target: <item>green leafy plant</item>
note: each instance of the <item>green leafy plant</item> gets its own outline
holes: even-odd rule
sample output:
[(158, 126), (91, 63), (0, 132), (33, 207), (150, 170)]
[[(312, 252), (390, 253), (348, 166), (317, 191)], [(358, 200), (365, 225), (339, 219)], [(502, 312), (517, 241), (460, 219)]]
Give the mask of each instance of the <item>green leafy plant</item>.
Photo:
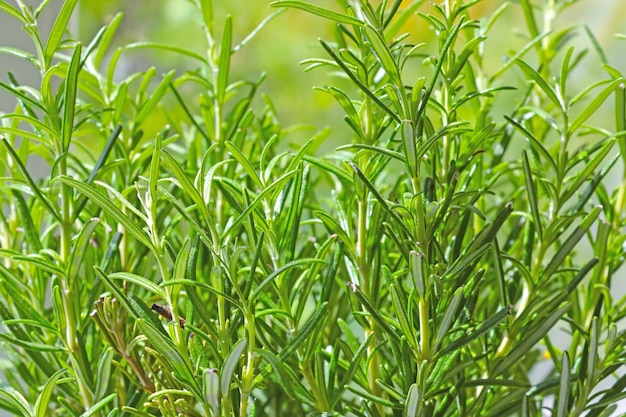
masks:
[[(273, 1), (274, 11), (249, 36), (239, 37), (235, 18), (216, 14), (211, 0), (194, 0), (206, 54), (175, 45), (147, 42), (112, 47), (123, 16), (120, 12), (85, 45), (65, 34), (77, 1), (65, 1), (45, 43), (37, 25), (47, 0), (36, 8), (0, 1), (0, 10), (20, 22), (33, 43), (33, 53), (5, 46), (0, 51), (26, 61), (40, 73), (40, 85), (28, 86), (11, 72), (0, 87), (14, 98), (14, 110), (1, 116), (2, 214), (0, 221), (0, 306), (3, 383), (0, 387), (0, 407), (13, 415), (138, 416), (350, 415), (355, 416), (540, 416), (547, 410), (556, 416), (610, 416), (626, 396), (624, 302), (612, 293), (624, 259), (626, 172), (626, 92), (623, 79), (586, 26), (557, 27), (555, 19), (574, 1), (504, 3), (484, 20), (474, 18), (478, 2), (447, 1), (429, 8), (423, 2), (338, 0), (334, 9), (300, 1)], [(280, 126), (274, 103), (260, 92), (265, 74), (252, 81), (235, 79), (236, 56), (254, 36), (285, 9), (334, 24), (334, 39), (320, 40), (323, 57), (305, 60), (306, 70), (327, 69), (335, 76), (321, 91), (334, 98), (353, 137), (329, 152), (322, 151), (337, 139), (324, 129), (302, 144), (291, 143), (291, 129)], [(527, 31), (523, 45), (496, 66), (486, 55), (507, 14), (523, 17)], [(125, 74), (120, 64), (144, 49), (176, 54), (192, 62), (193, 70), (146, 70)], [(587, 37), (607, 76), (582, 88), (573, 87), (572, 73), (590, 60), (570, 42), (574, 36)], [(415, 44), (414, 21), (434, 29), (434, 37)], [(38, 179), (30, 168), (37, 159), (48, 171)], [(622, 174), (614, 189), (605, 179)], [(543, 367), (546, 378), (532, 377)]]

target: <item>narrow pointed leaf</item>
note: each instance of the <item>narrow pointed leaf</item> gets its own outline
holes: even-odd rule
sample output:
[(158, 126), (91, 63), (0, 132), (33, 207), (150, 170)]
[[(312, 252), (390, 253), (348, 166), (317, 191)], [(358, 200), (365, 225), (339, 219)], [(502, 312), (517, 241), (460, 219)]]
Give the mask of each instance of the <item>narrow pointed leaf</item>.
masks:
[(202, 392), (186, 362), (185, 362), (178, 349), (170, 337), (165, 335), (151, 324), (142, 319), (138, 319), (137, 324), (153, 346), (167, 361), (174, 371), (177, 377), (194, 395), (199, 401), (203, 401)]
[(78, 0), (65, 0), (63, 5), (54, 23), (47, 41), (44, 53), (45, 64), (47, 68), (50, 67), (54, 53), (58, 50), (65, 32), (66, 31), (71, 17)]
[(51, 376), (46, 382), (40, 392), (35, 403), (34, 410), (34, 417), (45, 417), (48, 413), (49, 402), (56, 385), (61, 377), (66, 373), (67, 373), (67, 369), (60, 369)]
[(70, 62), (67, 75), (65, 79), (64, 100), (62, 127), (62, 152), (67, 152), (70, 146), (72, 134), (74, 126), (74, 122), (78, 85), (78, 78), (80, 70), (82, 46), (80, 42), (76, 44)]
[(524, 177), (526, 186), (526, 190), (533, 220), (534, 220), (539, 236), (540, 240), (543, 235), (543, 227), (541, 215), (538, 202), (537, 189), (533, 178), (533, 174), (530, 165), (526, 151), (522, 151), (522, 158)]
[(142, 244), (147, 247), (152, 249), (153, 247), (151, 240), (145, 231), (141, 229), (137, 223), (131, 219), (116, 206), (113, 203), (109, 198), (93, 187), (82, 182), (69, 177), (62, 176), (58, 179), (63, 183), (66, 184), (88, 197), (94, 203), (103, 209), (109, 215), (122, 225), (125, 230)]
[(514, 346), (508, 355), (496, 365), (492, 373), (494, 377), (510, 369), (520, 359), (527, 353), (551, 330), (558, 320), (562, 318), (566, 311), (571, 307), (571, 303), (567, 303), (552, 313), (545, 319), (526, 331), (524, 336), (518, 344)]
[(611, 82), (608, 86), (598, 93), (596, 93), (593, 99), (575, 119), (571, 123), (569, 127), (569, 134), (571, 135), (594, 113), (598, 110), (598, 109), (615, 89), (619, 87), (619, 85), (623, 83), (625, 79), (616, 79)]
[(230, 67), (232, 43), (232, 18), (229, 14), (225, 19), (219, 55), (217, 87), (217, 94), (219, 102), (223, 102), (228, 82)]
[(220, 378), (220, 391), (223, 395), (228, 396), (230, 391), (230, 385), (233, 374), (236, 366), (239, 361), (242, 354), (247, 346), (247, 339), (240, 339), (232, 348), (223, 366)]
[(303, 10), (307, 12), (333, 21), (337, 23), (341, 23), (351, 25), (362, 26), (364, 23), (353, 17), (346, 15), (308, 3), (300, 1), (286, 1), (281, 0), (270, 3), (270, 7), (289, 7)]
[(513, 306), (510, 305), (503, 308), (495, 314), (481, 323), (471, 332), (464, 335), (447, 345), (437, 353), (435, 357), (441, 357), (467, 345), (472, 341), (485, 334), (498, 325), (509, 316)]
[(567, 404), (569, 403), (570, 383), (570, 371), (569, 356), (566, 350), (563, 354), (561, 365), (561, 375), (558, 398), (558, 402), (556, 408), (557, 410), (556, 417), (564, 417), (568, 415), (568, 409)]
[(39, 187), (32, 178), (28, 170), (15, 151), (8, 141), (4, 138), (0, 138), (0, 141), (4, 144), (6, 148), (21, 174), (22, 174), (35, 196), (59, 222), (62, 220), (58, 210), (41, 192)]

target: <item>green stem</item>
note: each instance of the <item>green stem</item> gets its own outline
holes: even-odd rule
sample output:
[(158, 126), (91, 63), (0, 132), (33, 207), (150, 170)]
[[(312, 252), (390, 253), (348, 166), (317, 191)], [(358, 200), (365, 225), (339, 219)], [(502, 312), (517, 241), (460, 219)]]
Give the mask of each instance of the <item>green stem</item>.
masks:
[[(66, 329), (65, 342), (69, 351), (74, 366), (79, 369), (75, 374), (80, 393), (83, 400), (83, 405), (87, 410), (92, 404), (93, 396), (86, 382), (83, 378), (88, 369), (85, 365), (86, 360), (82, 356), (78, 338), (74, 303), (81, 301), (74, 293), (72, 283), (69, 282), (67, 276), (59, 277), (65, 317), (65, 321)], [(60, 234), (61, 258), (65, 265), (69, 263), (71, 255), (71, 245), (73, 231), (72, 222), (71, 204), (72, 198), (72, 188), (68, 185), (62, 183), (61, 188), (62, 221)], [(59, 169), (60, 175), (67, 175), (67, 167), (66, 158), (61, 157), (59, 163)]]
[(316, 402), (317, 411), (321, 411), (325, 413), (331, 411), (331, 407), (328, 403), (326, 398), (319, 389), (318, 384), (316, 380), (309, 364), (311, 362), (305, 362), (301, 368), (302, 373), (308, 383)]
[(255, 338), (256, 340), (255, 319), (254, 315), (247, 311), (246, 312), (246, 326), (248, 333), (247, 361), (242, 373), (241, 401), (240, 404), (240, 417), (246, 417), (247, 415), (248, 401), (253, 387), (254, 371), (255, 367), (254, 362), (255, 358), (254, 355), (254, 351), (256, 347)]
[(429, 317), (429, 305), (428, 300), (424, 298), (425, 299), (420, 299), (418, 306), (419, 311), (420, 331), (420, 337), (421, 359), (425, 360), (430, 362), (431, 358), (430, 340)]

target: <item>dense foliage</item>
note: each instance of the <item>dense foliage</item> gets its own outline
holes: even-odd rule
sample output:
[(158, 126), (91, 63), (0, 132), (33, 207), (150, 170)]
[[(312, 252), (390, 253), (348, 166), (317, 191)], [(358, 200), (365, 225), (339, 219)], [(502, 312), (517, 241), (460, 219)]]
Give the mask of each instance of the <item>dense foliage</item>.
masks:
[[(626, 233), (626, 91), (621, 71), (611, 65), (596, 38), (583, 26), (556, 26), (555, 19), (573, 0), (504, 2), (491, 16), (476, 18), (476, 1), (447, 1), (430, 8), (421, 1), (338, 0), (333, 9), (299, 1), (276, 1), (259, 28), (279, 23), (271, 19), (279, 13), (307, 13), (335, 24), (334, 39), (319, 40), (326, 55), (305, 61), (307, 70), (325, 70), (333, 76), (322, 90), (334, 99), (352, 133), (348, 142), (332, 130), (321, 130), (303, 144), (290, 143), (290, 129), (280, 125), (271, 97), (259, 94), (265, 75), (248, 81), (233, 78), (235, 58), (254, 36), (237, 36), (236, 17), (215, 15), (211, 0), (194, 0), (206, 54), (178, 45), (144, 42), (113, 47), (121, 12), (89, 42), (74, 41), (66, 29), (78, 0), (65, 0), (49, 36), (42, 36), (36, 23), (48, 0), (36, 8), (0, 1), (0, 11), (19, 22), (34, 44), (33, 53), (4, 45), (0, 51), (28, 62), (41, 75), (39, 86), (22, 85), (19, 74), (9, 73), (0, 84), (13, 98), (14, 111), (1, 115), (1, 134), (0, 306), (3, 383), (0, 389), (0, 409), (23, 416), (248, 416), (542, 416), (610, 416), (625, 397), (626, 299), (615, 299)], [(511, 12), (525, 22), (524, 44), (496, 65), (488, 58), (490, 37), (514, 37), (496, 23)], [(135, 52), (148, 49), (178, 55), (193, 63), (193, 70), (146, 70), (124, 73)], [(605, 76), (583, 88), (571, 88), (573, 73), (586, 65), (604, 69)], [(433, 41), (417, 43), (411, 29), (415, 20), (435, 31)], [(591, 40), (590, 52), (574, 47), (576, 36)], [(33, 175), (33, 163), (48, 169), (42, 179)]]

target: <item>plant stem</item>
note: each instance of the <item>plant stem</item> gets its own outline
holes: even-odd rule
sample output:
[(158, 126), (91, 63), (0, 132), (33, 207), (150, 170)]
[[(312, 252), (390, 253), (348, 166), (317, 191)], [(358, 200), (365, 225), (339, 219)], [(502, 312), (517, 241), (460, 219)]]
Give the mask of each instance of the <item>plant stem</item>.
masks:
[[(77, 327), (75, 313), (77, 310), (73, 304), (80, 299), (74, 293), (72, 284), (68, 280), (68, 275), (59, 277), (65, 317), (66, 333), (65, 338), (65, 342), (70, 352), (70, 357), (75, 367), (79, 368), (79, 371), (75, 373), (80, 393), (83, 400), (83, 405), (86, 409), (91, 406), (93, 397), (91, 392), (83, 378), (88, 367), (84, 367), (84, 358), (82, 358), (77, 332), (76, 331)], [(65, 184), (61, 184), (61, 201), (62, 209), (61, 218), (62, 220), (60, 233), (61, 259), (67, 267), (66, 270), (69, 271), (69, 263), (71, 255), (71, 244), (73, 231), (71, 207), (72, 194), (72, 190), (70, 186)], [(67, 167), (66, 158), (60, 157), (59, 166), (60, 175), (67, 175)]]
[(246, 328), (248, 332), (247, 351), (246, 365), (244, 367), (242, 371), (241, 402), (240, 400), (240, 417), (247, 417), (247, 411), (249, 398), (252, 391), (255, 365), (254, 362), (255, 357), (254, 352), (256, 345), (255, 341), (256, 337), (255, 320), (254, 314), (252, 314), (248, 311), (245, 312), (246, 320)]

